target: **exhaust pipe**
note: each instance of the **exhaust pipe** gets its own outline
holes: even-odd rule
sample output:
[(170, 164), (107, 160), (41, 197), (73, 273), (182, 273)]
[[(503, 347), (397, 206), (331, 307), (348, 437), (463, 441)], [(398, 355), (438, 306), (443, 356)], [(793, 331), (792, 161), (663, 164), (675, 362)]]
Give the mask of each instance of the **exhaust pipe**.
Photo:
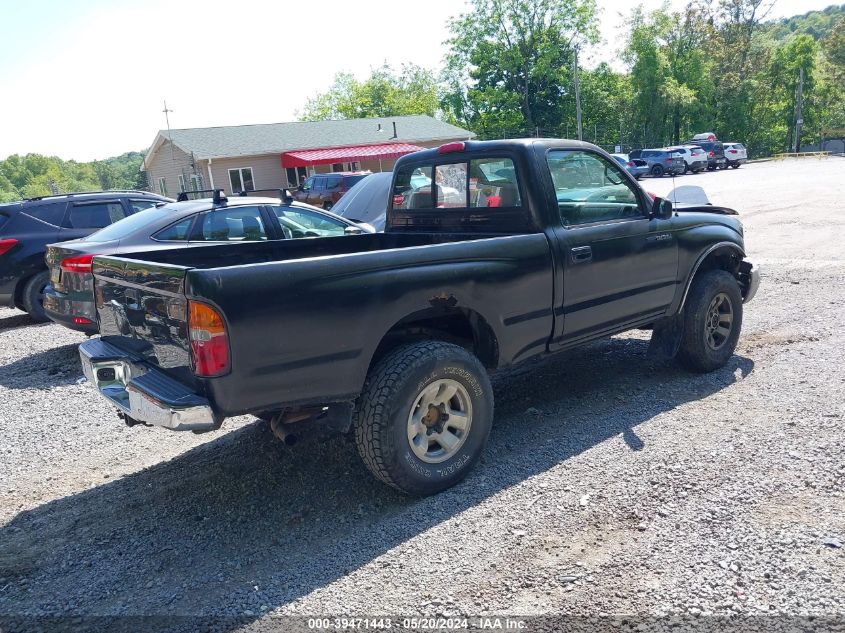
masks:
[(287, 446), (292, 446), (297, 443), (297, 436), (285, 429), (281, 421), (281, 415), (276, 415), (271, 419), (270, 424), (271, 430), (275, 436)]

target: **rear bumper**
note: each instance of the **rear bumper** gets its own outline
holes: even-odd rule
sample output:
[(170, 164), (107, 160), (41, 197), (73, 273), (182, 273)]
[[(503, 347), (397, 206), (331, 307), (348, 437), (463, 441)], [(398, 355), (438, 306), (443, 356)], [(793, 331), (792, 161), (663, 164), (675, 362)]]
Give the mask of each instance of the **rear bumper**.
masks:
[(84, 374), (90, 383), (121, 412), (130, 418), (129, 423), (140, 422), (177, 431), (209, 431), (219, 428), (223, 420), (215, 415), (207, 399), (193, 392), (189, 388), (137, 357), (96, 338), (81, 344), (79, 350)]
[(8, 279), (4, 281), (0, 280), (0, 307), (16, 307), (14, 301), (14, 296), (18, 281), (17, 279)]
[[(53, 321), (71, 329), (88, 333), (98, 333), (98, 328), (96, 321), (96, 308), (93, 300), (87, 301), (71, 299), (67, 295), (56, 291), (51, 284), (45, 289), (43, 305), (46, 314)], [(76, 321), (73, 319), (86, 319), (88, 323)]]

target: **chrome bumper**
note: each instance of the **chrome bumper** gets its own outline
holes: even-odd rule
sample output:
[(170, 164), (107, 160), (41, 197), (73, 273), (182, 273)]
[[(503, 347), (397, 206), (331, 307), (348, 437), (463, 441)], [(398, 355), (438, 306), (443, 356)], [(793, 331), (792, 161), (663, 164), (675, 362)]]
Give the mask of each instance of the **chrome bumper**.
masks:
[(177, 431), (207, 431), (219, 428), (221, 421), (214, 414), (208, 400), (196, 394), (182, 384), (137, 358), (97, 338), (82, 344), (79, 349), (84, 374), (88, 381), (95, 386), (101, 394), (132, 420)]
[(743, 296), (743, 303), (749, 303), (754, 297), (758, 290), (761, 278), (760, 268), (755, 266), (749, 262), (750, 269), (747, 271), (748, 279), (747, 288)]

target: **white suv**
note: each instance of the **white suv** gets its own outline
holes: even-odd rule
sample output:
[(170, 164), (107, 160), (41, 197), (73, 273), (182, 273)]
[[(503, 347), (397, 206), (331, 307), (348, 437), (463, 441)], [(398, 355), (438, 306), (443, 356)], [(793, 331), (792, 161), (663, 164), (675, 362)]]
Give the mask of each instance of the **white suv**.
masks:
[(745, 147), (741, 143), (731, 142), (724, 142), (724, 151), (728, 166), (735, 169), (746, 162), (747, 162), (747, 152)]

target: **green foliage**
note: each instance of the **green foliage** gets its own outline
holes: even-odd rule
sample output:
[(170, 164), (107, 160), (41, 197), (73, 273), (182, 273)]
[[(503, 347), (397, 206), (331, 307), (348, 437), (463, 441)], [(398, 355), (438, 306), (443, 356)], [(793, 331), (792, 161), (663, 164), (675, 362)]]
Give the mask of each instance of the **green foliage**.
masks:
[(77, 191), (89, 191), (111, 189), (146, 189), (145, 175), (139, 170), (143, 160), (143, 152), (129, 152), (119, 156), (100, 161), (81, 163), (72, 160), (65, 161), (56, 157), (47, 157), (39, 154), (13, 155), (0, 162), (0, 202), (6, 202), (25, 198)]
[(572, 64), (575, 48), (598, 40), (595, 0), (471, 0), (469, 11), (450, 22), (451, 35), (444, 78), (447, 87), (441, 103), (447, 118), (468, 126), (483, 138), (558, 128), (572, 106)]
[(432, 72), (412, 64), (404, 65), (398, 73), (386, 64), (374, 70), (369, 78), (360, 83), (351, 73), (339, 72), (328, 91), (307, 100), (303, 111), (299, 116), (300, 120), (308, 121), (382, 117), (421, 114), (435, 115), (438, 108), (437, 80)]
[(824, 10), (810, 12), (803, 14), (781, 19), (768, 24), (764, 28), (769, 36), (776, 41), (785, 41), (795, 34), (807, 34), (818, 40), (835, 33), (838, 29), (841, 34), (842, 26), (841, 22), (838, 27), (837, 22), (845, 18), (845, 4), (827, 6)]

